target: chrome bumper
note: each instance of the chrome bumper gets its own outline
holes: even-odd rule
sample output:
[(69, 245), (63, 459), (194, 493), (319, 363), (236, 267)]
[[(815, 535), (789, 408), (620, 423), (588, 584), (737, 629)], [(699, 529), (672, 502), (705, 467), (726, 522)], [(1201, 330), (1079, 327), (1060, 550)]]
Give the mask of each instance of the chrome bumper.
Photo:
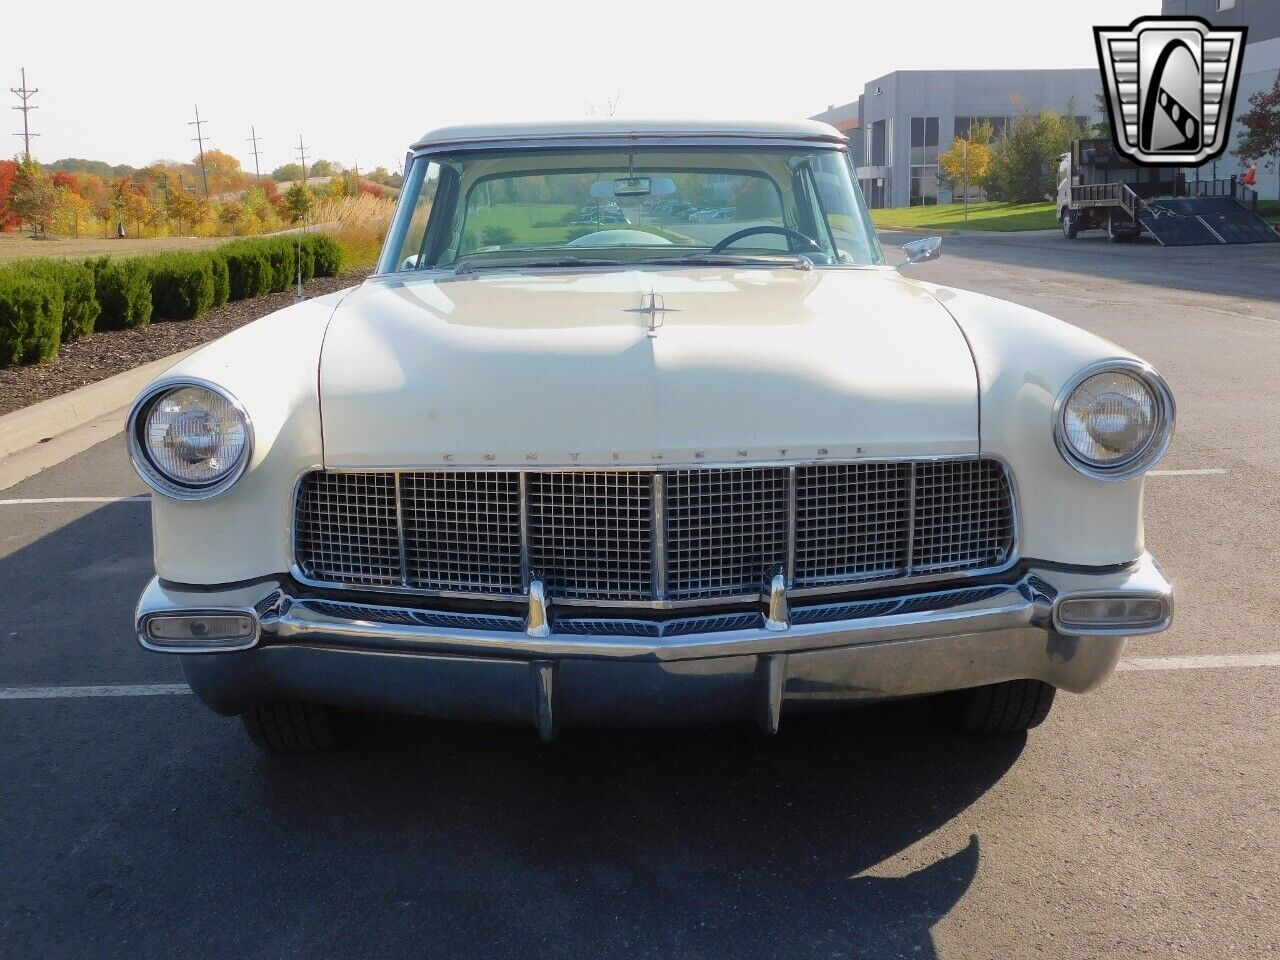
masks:
[[(1076, 693), (1101, 684), (1118, 662), (1126, 635), (1163, 631), (1172, 619), (1172, 589), (1149, 554), (1123, 569), (1094, 570), (1028, 566), (1014, 582), (792, 609), (785, 630), (762, 616), (758, 627), (735, 628), (735, 620), (685, 619), (661, 635), (634, 635), (636, 621), (552, 621), (549, 630), (526, 629), (519, 617), (482, 617), (299, 595), (286, 579), (221, 590), (178, 588), (152, 579), (139, 602), (136, 624), (142, 645), (159, 650), (146, 636), (150, 616), (233, 611), (252, 615), (258, 627), (247, 649), (201, 653), (181, 649), (184, 671), (195, 693), (220, 713), (236, 713), (269, 699), (297, 699), (448, 717), (531, 722), (548, 738), (561, 722), (608, 721), (665, 722), (756, 715), (766, 730), (776, 731), (784, 703), (789, 709), (852, 701), (911, 696), (1019, 679), (1037, 679)], [(1055, 615), (1063, 600), (1087, 596), (1160, 599), (1165, 617), (1140, 629), (1066, 631)]]

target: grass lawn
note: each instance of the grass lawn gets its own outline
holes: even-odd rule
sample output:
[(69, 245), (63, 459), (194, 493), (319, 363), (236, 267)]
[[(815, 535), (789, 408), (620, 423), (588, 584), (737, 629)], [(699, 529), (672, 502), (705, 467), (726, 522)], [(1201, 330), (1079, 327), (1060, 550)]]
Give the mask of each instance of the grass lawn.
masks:
[(49, 239), (33, 240), (26, 231), (0, 233), (0, 262), (30, 258), (81, 258), (106, 255), (118, 256), (145, 255), (168, 251), (206, 249), (226, 242), (231, 238), (221, 237), (202, 238), (182, 237), (147, 239), (125, 239), (92, 237), (68, 238), (54, 237)]
[(1280, 200), (1267, 201), (1259, 201), (1257, 211), (1268, 222), (1273, 224), (1280, 223)]
[(994, 202), (969, 203), (967, 223), (963, 204), (955, 204), (875, 209), (870, 211), (874, 223), (878, 228), (972, 230), (1016, 231), (1058, 228), (1054, 204), (1048, 202), (1024, 203)]

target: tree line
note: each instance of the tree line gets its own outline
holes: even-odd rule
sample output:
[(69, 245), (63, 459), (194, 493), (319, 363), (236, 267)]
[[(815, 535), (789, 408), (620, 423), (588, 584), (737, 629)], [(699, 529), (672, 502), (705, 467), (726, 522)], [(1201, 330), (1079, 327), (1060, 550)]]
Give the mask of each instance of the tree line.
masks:
[(263, 179), (243, 171), (237, 158), (212, 148), (188, 164), (160, 161), (142, 168), (111, 167), (101, 161), (61, 160), (45, 168), (31, 157), (0, 162), (0, 232), (28, 228), (34, 237), (52, 234), (63, 236), (247, 236), (269, 232), (306, 221), (319, 199), (391, 195), (400, 178), (379, 167), (366, 177), (323, 159), (310, 167), (306, 184), (299, 177), (284, 191), (280, 187), (293, 165), (285, 165)]

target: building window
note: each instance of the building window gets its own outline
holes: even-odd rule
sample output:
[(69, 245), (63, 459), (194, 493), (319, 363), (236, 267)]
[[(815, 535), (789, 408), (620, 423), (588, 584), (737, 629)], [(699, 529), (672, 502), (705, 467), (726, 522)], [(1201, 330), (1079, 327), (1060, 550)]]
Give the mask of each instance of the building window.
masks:
[(956, 117), (954, 123), (954, 137), (968, 139), (972, 127), (980, 123), (985, 123), (990, 126), (993, 139), (997, 139), (1006, 135), (1012, 118), (1008, 116), (967, 116), (963, 117)]
[(936, 164), (938, 153), (939, 125), (937, 117), (913, 117), (911, 121), (911, 146), (910, 163), (918, 165)]
[(886, 162), (886, 124), (883, 119), (872, 123), (870, 130), (870, 153), (872, 166), (884, 166)]
[(911, 166), (910, 177), (910, 205), (936, 205), (938, 201), (938, 165)]

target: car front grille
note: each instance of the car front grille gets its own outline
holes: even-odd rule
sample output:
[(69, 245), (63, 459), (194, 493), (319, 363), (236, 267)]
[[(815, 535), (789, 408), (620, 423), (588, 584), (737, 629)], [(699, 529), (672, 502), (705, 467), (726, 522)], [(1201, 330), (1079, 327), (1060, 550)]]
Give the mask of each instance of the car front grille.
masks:
[(1015, 510), (1009, 476), (999, 461), (966, 459), (647, 470), (311, 472), (300, 481), (295, 505), (294, 546), (297, 575), (316, 585), (503, 598), (521, 597), (532, 579), (541, 579), (550, 597), (568, 603), (628, 604), (710, 602), (759, 596), (767, 581), (781, 571), (794, 592), (817, 591), (860, 583), (990, 571), (1005, 566), (1013, 557)]

